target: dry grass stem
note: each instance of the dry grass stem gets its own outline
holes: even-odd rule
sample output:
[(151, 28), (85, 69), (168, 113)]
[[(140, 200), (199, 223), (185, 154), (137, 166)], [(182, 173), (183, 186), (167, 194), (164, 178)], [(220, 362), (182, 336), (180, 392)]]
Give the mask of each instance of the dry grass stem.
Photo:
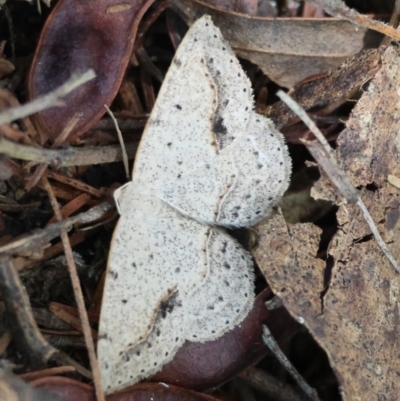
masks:
[(309, 0), (309, 2), (314, 4), (322, 8), (326, 12), (332, 16), (342, 19), (348, 20), (354, 24), (374, 30), (392, 38), (396, 40), (400, 40), (400, 32), (391, 26), (376, 20), (374, 20), (367, 16), (359, 13), (357, 11), (346, 6), (344, 2), (340, 0)]
[(266, 345), (274, 355), (285, 368), (292, 377), (296, 382), (301, 389), (306, 393), (311, 400), (316, 401), (321, 401), (315, 389), (309, 386), (308, 384), (298, 372), (287, 358), (282, 351), (266, 325), (263, 325), (263, 340)]
[(284, 384), (275, 377), (260, 369), (250, 367), (239, 374), (238, 376), (242, 379), (249, 383), (251, 386), (265, 394), (275, 401), (304, 401), (304, 394), (297, 392), (287, 383)]
[(75, 367), (71, 366), (59, 366), (61, 367), (57, 367), (49, 368), (37, 371), (30, 372), (18, 375), (18, 377), (22, 379), (27, 381), (31, 381), (42, 377), (46, 377), (50, 376), (59, 375), (71, 372), (75, 372), (76, 371)]
[[(120, 146), (87, 147), (83, 148), (77, 148), (69, 147), (65, 149), (53, 150), (19, 144), (0, 137), (0, 151), (2, 154), (12, 158), (46, 164), (55, 163), (60, 167), (79, 166), (108, 163), (121, 161), (123, 157)], [(126, 148), (127, 154), (131, 155), (131, 159), (135, 155), (138, 143), (127, 143)]]
[(130, 179), (128, 158), (125, 145), (120, 128), (119, 127), (117, 119), (115, 117), (110, 109), (107, 105), (104, 105), (107, 111), (114, 123), (118, 136), (121, 148), (122, 153), (122, 157), (126, 175), (128, 181)]
[[(99, 366), (97, 360), (93, 338), (91, 333), (91, 329), (85, 306), (83, 295), (78, 276), (75, 262), (73, 256), (72, 249), (66, 229), (61, 229), (61, 238), (63, 245), (72, 284), (81, 322), (90, 361), (96, 393), (97, 401), (105, 401), (105, 398), (101, 383)], [(58, 202), (54, 195), (52, 188), (46, 177), (42, 177), (42, 182), (48, 193), (51, 205), (52, 205), (56, 218), (61, 222), (62, 218)]]

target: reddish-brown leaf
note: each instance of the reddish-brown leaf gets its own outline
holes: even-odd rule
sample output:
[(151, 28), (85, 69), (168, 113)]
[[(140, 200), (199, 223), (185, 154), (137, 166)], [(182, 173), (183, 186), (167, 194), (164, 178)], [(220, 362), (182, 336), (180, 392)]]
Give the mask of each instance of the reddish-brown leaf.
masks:
[(182, 387), (198, 390), (202, 390), (214, 387), (230, 379), (242, 370), (258, 362), (269, 352), (262, 340), (262, 324), (267, 324), (274, 335), (278, 340), (287, 339), (290, 334), (294, 332), (294, 322), (284, 308), (270, 311), (265, 307), (265, 301), (272, 297), (271, 291), (267, 289), (257, 296), (253, 309), (243, 322), (233, 330), (216, 340), (204, 343), (194, 342), (186, 342), (183, 347), (179, 350), (173, 360), (150, 380), (177, 384)]
[(81, 73), (92, 67), (97, 75), (95, 79), (78, 88), (65, 98), (65, 106), (49, 109), (34, 115), (34, 123), (37, 129), (44, 132), (53, 142), (76, 113), (82, 116), (69, 135), (67, 142), (81, 135), (105, 113), (104, 103), (109, 106), (117, 93), (130, 58), (139, 23), (144, 13), (155, 0), (129, 0), (122, 2), (118, 0), (94, 0), (88, 1), (60, 0), (50, 14), (41, 34), (28, 77), (28, 98), (33, 99), (54, 89), (63, 83), (74, 73)]
[[(197, 393), (193, 391), (161, 383), (140, 383), (122, 392), (116, 393), (106, 397), (107, 401), (196, 401), (218, 401), (217, 399), (208, 395)], [(94, 391), (92, 386), (64, 377), (45, 377), (31, 382), (36, 387), (54, 392), (62, 396), (68, 401), (95, 401)]]

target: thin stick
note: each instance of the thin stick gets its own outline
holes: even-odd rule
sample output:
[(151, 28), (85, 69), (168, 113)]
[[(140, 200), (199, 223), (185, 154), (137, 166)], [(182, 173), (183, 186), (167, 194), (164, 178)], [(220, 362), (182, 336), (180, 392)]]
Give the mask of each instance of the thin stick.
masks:
[(262, 392), (275, 401), (304, 401), (304, 395), (301, 390), (293, 388), (290, 384), (281, 382), (277, 378), (266, 372), (260, 369), (252, 367), (250, 367), (238, 374), (238, 377), (246, 381), (254, 388)]
[(73, 74), (72, 77), (61, 86), (45, 95), (41, 96), (34, 100), (24, 105), (6, 110), (0, 113), (0, 125), (6, 124), (18, 119), (20, 119), (43, 110), (53, 107), (58, 107), (63, 105), (61, 98), (68, 94), (78, 87), (91, 80), (96, 77), (95, 71), (91, 69), (80, 75)]
[(400, 273), (400, 267), (391, 252), (387, 245), (382, 238), (369, 212), (361, 198), (358, 197), (357, 204), (361, 210), (364, 217), (369, 227), (380, 247), (382, 251), (398, 273)]
[[(80, 318), (91, 365), (97, 400), (100, 401), (105, 401), (105, 398), (101, 383), (100, 371), (95, 351), (95, 349), (88, 317), (79, 280), (70, 242), (68, 236), (67, 231), (63, 229), (61, 232), (61, 238), (63, 245), (69, 271)], [(60, 209), (51, 186), (46, 177), (42, 177), (42, 182), (48, 193), (56, 218), (60, 221), (62, 220)]]
[(293, 378), (301, 389), (307, 394), (310, 399), (316, 401), (320, 401), (317, 391), (308, 385), (308, 384), (291, 363), (284, 354), (270, 332), (266, 325), (262, 325), (263, 333), (263, 340), (266, 345)]
[(30, 361), (31, 365), (39, 367), (44, 367), (52, 357), (53, 358), (59, 351), (46, 341), (39, 329), (34, 318), (31, 307), (29, 298), (18, 274), (14, 266), (12, 258), (3, 255), (0, 259), (0, 289), (3, 296), (7, 312), (11, 315), (10, 324), (13, 337), (19, 347), (19, 351)]
[(319, 164), (324, 170), (335, 187), (343, 197), (352, 203), (356, 203), (362, 212), (363, 216), (382, 251), (393, 266), (396, 271), (400, 273), (400, 267), (386, 244), (383, 240), (372, 218), (360, 197), (357, 190), (351, 183), (345, 172), (341, 169), (333, 151), (326, 139), (315, 124), (300, 105), (287, 95), (287, 94), (280, 90), (277, 94), (286, 105), (295, 113), (299, 116), (304, 123), (316, 137), (322, 146), (320, 148), (313, 142), (303, 141)]
[(87, 193), (97, 198), (101, 199), (105, 197), (107, 193), (106, 190), (100, 190), (93, 187), (79, 180), (68, 177), (60, 174), (53, 171), (47, 171), (46, 174), (48, 178), (56, 181), (70, 186), (74, 188)]
[(295, 388), (290, 384), (281, 382), (277, 378), (262, 370), (254, 367), (250, 367), (238, 374), (238, 377), (244, 380), (254, 388), (262, 392), (275, 401), (304, 401), (304, 395), (301, 389)]
[(125, 169), (126, 176), (128, 180), (130, 179), (128, 158), (126, 150), (124, 141), (117, 121), (115, 117), (109, 107), (105, 104), (104, 105), (105, 109), (106, 108), (107, 112), (110, 116), (114, 123), (118, 136), (121, 148), (124, 167)]
[(397, 40), (400, 40), (400, 32), (391, 26), (376, 20), (371, 19), (367, 16), (357, 12), (357, 11), (346, 6), (344, 2), (340, 0), (310, 0), (308, 1), (324, 9), (324, 11), (333, 16), (339, 18), (347, 20), (354, 24), (374, 30), (390, 37)]
[(102, 218), (107, 212), (114, 208), (109, 203), (104, 202), (88, 210), (88, 211), (66, 219), (60, 222), (55, 223), (48, 226), (43, 229), (37, 230), (32, 234), (17, 239), (0, 247), (0, 255), (16, 255), (25, 253), (30, 251), (33, 249), (41, 248), (43, 244), (50, 241), (59, 236), (62, 230), (68, 231), (76, 224), (87, 224), (92, 223)]
[(80, 119), (79, 113), (75, 113), (75, 115), (69, 120), (67, 124), (62, 131), (57, 137), (51, 147), (51, 148), (55, 149), (63, 145), (66, 139), (71, 132), (79, 121)]
[[(61, 133), (55, 140), (51, 147), (51, 148), (55, 149), (62, 145), (69, 134), (75, 126), (79, 120), (78, 112), (73, 117), (68, 123)], [(48, 167), (48, 163), (40, 163), (31, 177), (30, 177), (25, 186), (26, 190), (29, 191), (36, 185)]]
[[(0, 153), (9, 157), (17, 159), (42, 163), (50, 163), (57, 162), (58, 167), (79, 166), (109, 163), (122, 160), (121, 146), (86, 147), (80, 148), (69, 147), (65, 149), (53, 150), (19, 144), (11, 141), (4, 138), (0, 137)], [(135, 142), (126, 144), (126, 150), (132, 159), (134, 157), (138, 144)]]
[(63, 366), (44, 369), (36, 371), (26, 373), (18, 375), (18, 377), (24, 380), (28, 381), (32, 381), (38, 378), (59, 375), (70, 372), (74, 372), (76, 371), (75, 367), (74, 367), (70, 365), (66, 365), (68, 366)]

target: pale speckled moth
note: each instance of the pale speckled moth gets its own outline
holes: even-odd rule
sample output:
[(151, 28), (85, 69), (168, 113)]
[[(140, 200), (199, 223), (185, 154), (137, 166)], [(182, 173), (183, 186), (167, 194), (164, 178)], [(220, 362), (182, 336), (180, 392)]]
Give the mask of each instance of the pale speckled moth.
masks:
[(193, 24), (178, 49), (165, 79), (146, 127), (135, 160), (132, 181), (116, 194), (121, 216), (113, 237), (104, 292), (99, 332), (98, 351), (103, 385), (107, 394), (128, 386), (154, 374), (171, 359), (186, 340), (204, 342), (216, 339), (242, 322), (251, 309), (254, 298), (253, 265), (249, 254), (220, 227), (246, 227), (256, 223), (269, 214), (288, 186), (291, 164), (283, 137), (270, 120), (255, 113), (251, 85), (229, 45), (207, 15)]

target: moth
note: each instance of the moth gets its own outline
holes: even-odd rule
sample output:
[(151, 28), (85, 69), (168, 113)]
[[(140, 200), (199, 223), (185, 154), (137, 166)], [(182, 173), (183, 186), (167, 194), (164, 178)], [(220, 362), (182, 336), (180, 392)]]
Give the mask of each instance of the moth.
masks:
[(204, 342), (217, 339), (243, 321), (252, 307), (254, 298), (253, 265), (250, 255), (230, 236), (224, 231), (224, 227), (249, 227), (267, 216), (288, 187), (291, 163), (283, 136), (278, 132), (271, 121), (255, 112), (251, 84), (230, 47), (209, 16), (203, 16), (192, 25), (178, 49), (160, 90), (156, 103), (146, 126), (136, 155), (131, 182), (115, 194), (121, 216), (114, 233), (108, 264), (99, 329), (98, 355), (104, 389), (108, 394), (133, 384), (154, 374), (170, 361), (185, 341)]

